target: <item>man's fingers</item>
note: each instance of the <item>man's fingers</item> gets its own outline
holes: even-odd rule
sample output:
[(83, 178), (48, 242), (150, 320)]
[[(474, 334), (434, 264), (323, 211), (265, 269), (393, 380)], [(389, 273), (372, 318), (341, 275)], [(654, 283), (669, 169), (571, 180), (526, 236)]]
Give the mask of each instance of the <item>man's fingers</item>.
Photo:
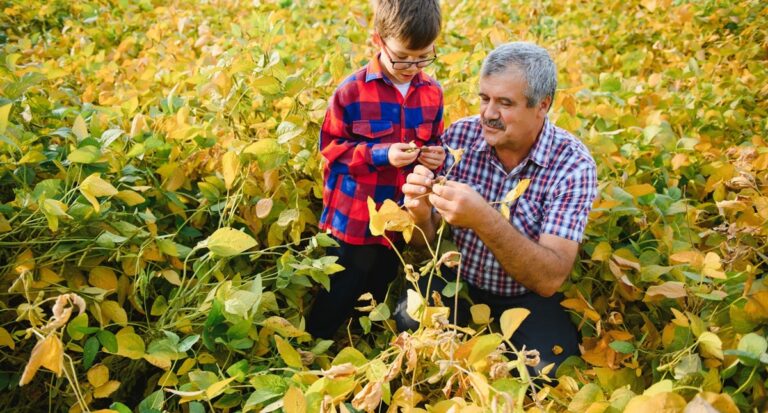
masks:
[(442, 215), (445, 210), (449, 204), (449, 201), (434, 193), (427, 196), (430, 202), (438, 211)]
[(427, 193), (427, 187), (426, 187), (422, 185), (418, 185), (406, 183), (402, 186), (402, 190), (404, 194), (408, 195), (412, 195), (416, 196)]

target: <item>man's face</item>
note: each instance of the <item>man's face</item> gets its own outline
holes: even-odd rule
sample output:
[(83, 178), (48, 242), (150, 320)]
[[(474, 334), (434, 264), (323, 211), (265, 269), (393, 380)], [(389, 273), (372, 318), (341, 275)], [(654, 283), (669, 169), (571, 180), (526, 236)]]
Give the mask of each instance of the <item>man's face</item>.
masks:
[(381, 50), (380, 61), (386, 76), (392, 81), (396, 83), (408, 83), (423, 69), (419, 66), (429, 64), (428, 60), (434, 57), (434, 45), (430, 45), (426, 48), (417, 50), (409, 49), (404, 42), (398, 39), (391, 38), (383, 39), (377, 33), (374, 37), (374, 42)]
[(536, 139), (541, 129), (551, 100), (549, 97), (533, 107), (527, 107), (525, 92), (527, 86), (524, 76), (517, 70), (512, 68), (503, 72), (481, 77), (479, 95), (481, 99), (480, 113), (482, 121), (483, 135), (486, 142), (497, 150), (517, 152), (529, 151)]

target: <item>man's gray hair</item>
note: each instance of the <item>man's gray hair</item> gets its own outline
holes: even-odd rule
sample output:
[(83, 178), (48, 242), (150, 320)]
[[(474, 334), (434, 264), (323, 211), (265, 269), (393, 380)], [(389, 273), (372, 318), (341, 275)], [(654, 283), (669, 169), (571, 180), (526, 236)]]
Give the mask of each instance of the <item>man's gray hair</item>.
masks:
[(485, 58), (481, 71), (481, 77), (502, 73), (511, 68), (518, 70), (524, 77), (527, 84), (525, 95), (528, 107), (534, 107), (549, 95), (554, 102), (554, 96), (557, 85), (557, 73), (556, 66), (546, 49), (532, 43), (522, 42), (510, 42), (497, 47)]

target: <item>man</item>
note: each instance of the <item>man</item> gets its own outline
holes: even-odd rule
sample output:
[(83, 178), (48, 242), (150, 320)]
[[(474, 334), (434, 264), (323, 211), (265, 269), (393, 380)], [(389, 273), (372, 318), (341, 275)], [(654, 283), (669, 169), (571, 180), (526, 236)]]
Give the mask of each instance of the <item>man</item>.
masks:
[[(404, 185), (405, 205), (428, 239), (415, 234), (413, 244), (433, 242), (441, 218), (451, 225), (453, 239), (461, 255), (461, 277), (468, 284), (469, 294), (474, 303), (488, 303), (496, 320), (508, 308), (524, 307), (532, 312), (512, 337), (512, 341), (519, 350), (522, 346), (540, 351), (540, 368), (578, 353), (578, 332), (560, 303), (563, 297), (558, 291), (570, 274), (596, 192), (596, 166), (587, 149), (577, 138), (552, 124), (547, 117), (557, 85), (556, 67), (546, 50), (530, 43), (514, 42), (500, 46), (488, 55), (482, 66), (479, 91), (481, 102), (480, 115), (458, 120), (443, 134), (443, 141), (449, 148), (465, 150), (460, 161), (448, 160), (444, 170), (451, 172), (444, 183), (438, 183), (433, 173), (426, 168), (417, 166)], [(499, 212), (500, 202), (522, 179), (530, 179), (530, 184), (521, 197), (511, 204), (509, 220)], [(405, 313), (405, 300), (400, 300), (395, 317), (400, 329), (416, 328), (419, 324)], [(468, 322), (469, 303), (461, 301), (457, 312), (460, 321)], [(441, 291), (443, 286), (433, 280), (433, 290)]]

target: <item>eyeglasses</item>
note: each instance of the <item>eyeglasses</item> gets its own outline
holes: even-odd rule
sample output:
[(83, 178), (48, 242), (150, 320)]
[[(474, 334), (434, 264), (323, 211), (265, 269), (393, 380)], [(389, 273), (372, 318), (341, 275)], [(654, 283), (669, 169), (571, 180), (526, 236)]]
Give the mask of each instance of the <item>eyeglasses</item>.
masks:
[(392, 65), (395, 70), (404, 70), (409, 68), (414, 65), (419, 68), (423, 68), (429, 65), (435, 61), (437, 57), (436, 52), (434, 44), (432, 49), (433, 57), (427, 59), (411, 61), (412, 60), (398, 61), (393, 60), (389, 52), (388, 48), (386, 44), (382, 38), (382, 42), (383, 48), (385, 53)]

